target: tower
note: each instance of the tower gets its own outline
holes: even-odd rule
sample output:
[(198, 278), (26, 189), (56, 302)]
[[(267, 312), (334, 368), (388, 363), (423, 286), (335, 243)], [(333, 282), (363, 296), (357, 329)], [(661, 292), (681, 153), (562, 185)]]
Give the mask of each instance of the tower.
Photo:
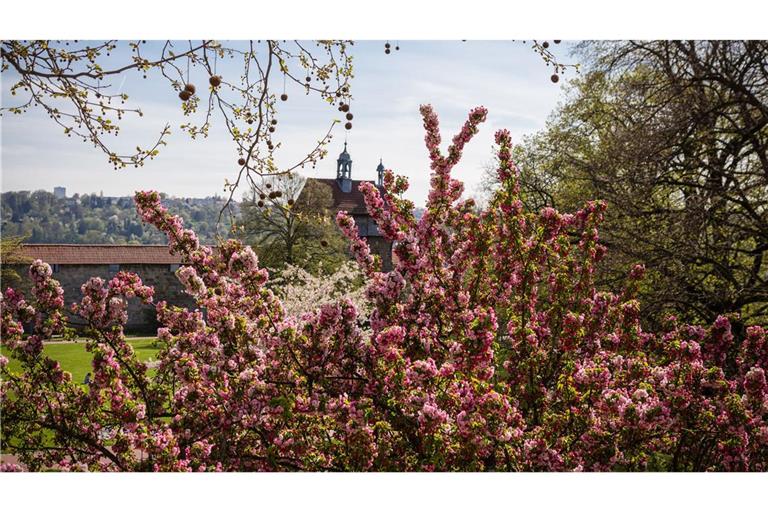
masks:
[(347, 144), (345, 141), (344, 149), (337, 160), (337, 181), (341, 190), (346, 193), (351, 192), (352, 184), (351, 178), (352, 160), (347, 150)]
[(383, 165), (383, 162), (380, 158), (380, 162), (376, 169), (377, 173), (377, 186), (379, 187), (383, 187), (383, 180), (384, 176), (385, 168)]

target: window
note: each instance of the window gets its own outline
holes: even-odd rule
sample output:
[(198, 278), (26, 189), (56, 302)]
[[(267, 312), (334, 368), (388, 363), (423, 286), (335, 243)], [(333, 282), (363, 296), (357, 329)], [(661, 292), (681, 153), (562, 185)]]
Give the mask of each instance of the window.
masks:
[(170, 264), (170, 271), (175, 273), (179, 268), (181, 266), (178, 264)]
[(118, 264), (110, 264), (109, 267), (109, 273), (111, 274), (115, 274), (120, 271), (120, 265)]
[(53, 274), (54, 273), (58, 273), (60, 270), (60, 265), (58, 264), (52, 264), (51, 266)]

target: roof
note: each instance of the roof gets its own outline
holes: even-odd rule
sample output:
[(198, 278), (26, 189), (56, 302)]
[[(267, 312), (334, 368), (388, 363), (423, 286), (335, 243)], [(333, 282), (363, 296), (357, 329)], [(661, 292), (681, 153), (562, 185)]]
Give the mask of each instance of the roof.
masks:
[(331, 187), (333, 196), (334, 208), (338, 210), (345, 210), (351, 214), (367, 215), (368, 213), (365, 203), (364, 197), (362, 193), (359, 189), (359, 185), (367, 181), (365, 180), (351, 180), (351, 191), (347, 193), (342, 191), (338, 183), (337, 179), (329, 178), (308, 178), (327, 185)]
[(183, 262), (181, 255), (170, 254), (168, 245), (107, 245), (85, 244), (23, 244), (22, 249), (23, 256), (33, 259), (39, 259), (52, 264), (79, 264), (83, 265), (96, 264), (179, 264)]
[(350, 161), (351, 163), (351, 157), (347, 150), (347, 144), (345, 141), (344, 149), (342, 153), (339, 156), (338, 160), (341, 161)]

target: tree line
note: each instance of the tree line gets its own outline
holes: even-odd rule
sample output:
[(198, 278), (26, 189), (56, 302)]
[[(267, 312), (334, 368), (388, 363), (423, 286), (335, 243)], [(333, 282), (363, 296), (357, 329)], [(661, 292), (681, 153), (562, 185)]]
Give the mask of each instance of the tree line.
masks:
[[(97, 194), (76, 195), (66, 198), (57, 198), (50, 192), (39, 190), (34, 192), (24, 191), (6, 192), (2, 194), (0, 213), (2, 224), (3, 237), (22, 237), (25, 243), (113, 244), (165, 244), (165, 238), (159, 230), (143, 224), (137, 214), (131, 197), (107, 197)], [(199, 233), (203, 243), (214, 243), (217, 235), (227, 236), (226, 223), (219, 223), (219, 215), (225, 200), (213, 197), (204, 199), (164, 197), (169, 207), (183, 217), (186, 225)]]

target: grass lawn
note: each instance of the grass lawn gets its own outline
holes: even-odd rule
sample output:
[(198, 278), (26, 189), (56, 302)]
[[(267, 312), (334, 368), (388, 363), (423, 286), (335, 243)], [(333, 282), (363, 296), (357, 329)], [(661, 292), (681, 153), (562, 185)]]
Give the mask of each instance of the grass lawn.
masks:
[[(91, 363), (92, 354), (85, 351), (85, 342), (75, 343), (49, 343), (44, 345), (44, 354), (60, 362), (62, 369), (71, 373), (75, 383), (82, 383), (87, 372), (92, 372)], [(159, 349), (152, 346), (156, 339), (155, 337), (127, 338), (127, 340), (133, 347), (139, 360), (146, 361), (154, 359)], [(19, 371), (20, 363), (10, 357), (9, 366), (11, 371)]]
[[(91, 362), (93, 355), (85, 350), (85, 341), (75, 343), (45, 343), (43, 351), (45, 355), (59, 361), (63, 370), (72, 373), (73, 382), (83, 385), (84, 378), (87, 372), (92, 372)], [(152, 345), (156, 341), (156, 337), (136, 337), (127, 339), (128, 343), (132, 345), (139, 360), (147, 362), (154, 359), (160, 350)], [(9, 368), (11, 372), (18, 372), (21, 368), (20, 362), (9, 357)], [(0, 431), (0, 443), (3, 452), (8, 452), (8, 447), (5, 438)], [(156, 369), (150, 367), (149, 376), (153, 375)], [(52, 434), (48, 432), (46, 439), (53, 439)], [(2, 351), (3, 355), (7, 355), (7, 351)], [(45, 444), (51, 442), (46, 440)]]

